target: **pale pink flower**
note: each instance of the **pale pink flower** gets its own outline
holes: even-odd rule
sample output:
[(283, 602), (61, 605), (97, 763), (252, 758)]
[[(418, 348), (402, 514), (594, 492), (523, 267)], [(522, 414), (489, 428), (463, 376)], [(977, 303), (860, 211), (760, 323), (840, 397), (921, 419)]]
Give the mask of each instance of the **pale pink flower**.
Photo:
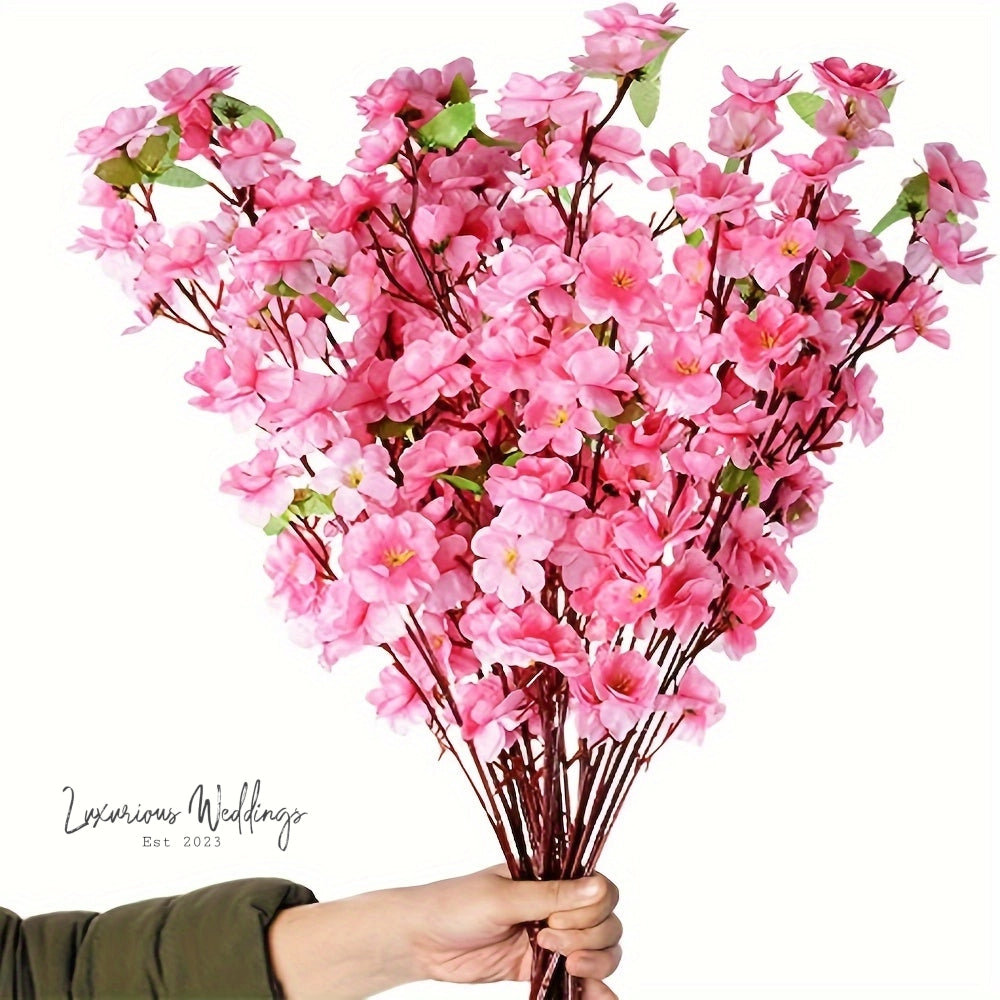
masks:
[(396, 405), (390, 410), (395, 419), (404, 419), (427, 410), (438, 398), (454, 396), (471, 383), (471, 369), (459, 362), (465, 353), (465, 343), (445, 328), (434, 330), (425, 340), (411, 341), (395, 361), (389, 373), (387, 402)]
[(382, 508), (390, 505), (396, 493), (396, 485), (389, 473), (389, 453), (379, 444), (362, 446), (356, 439), (348, 437), (338, 443), (325, 454), (331, 465), (318, 471), (312, 478), (312, 489), (321, 494), (334, 493), (333, 504), (336, 513), (349, 521), (354, 521), (372, 502)]
[(556, 72), (540, 80), (525, 74), (514, 73), (500, 91), (499, 107), (500, 115), (487, 118), (492, 127), (498, 128), (515, 121), (527, 129), (550, 122), (555, 125), (567, 125), (579, 120), (586, 114), (596, 112), (600, 105), (600, 98), (596, 93), (578, 90), (584, 77), (581, 73)]
[(675, 196), (695, 190), (701, 171), (707, 166), (703, 156), (683, 143), (677, 143), (671, 147), (667, 154), (659, 150), (653, 150), (650, 155), (650, 163), (664, 176), (651, 179), (647, 186), (652, 190), (670, 189)]
[(659, 685), (659, 668), (637, 651), (623, 651), (619, 649), (603, 649), (598, 653), (590, 672), (591, 690), (596, 701), (595, 713), (602, 727), (616, 740), (623, 740), (639, 721), (653, 710), (657, 697)]
[(404, 122), (398, 117), (392, 117), (382, 124), (378, 131), (362, 137), (355, 157), (348, 161), (349, 167), (360, 172), (371, 172), (395, 160), (401, 148), (409, 135), (409, 130)]
[(637, 385), (624, 371), (626, 360), (623, 354), (609, 347), (599, 345), (591, 330), (585, 329), (554, 345), (554, 351), (559, 358), (568, 381), (575, 383), (575, 394), (581, 405), (611, 417), (621, 413), (623, 408), (618, 393), (631, 393)]
[(490, 320), (482, 329), (482, 336), (468, 348), (474, 363), (473, 371), (486, 385), (506, 393), (534, 388), (542, 371), (542, 362), (551, 350), (547, 345), (548, 334), (534, 309), (521, 307), (500, 319)]
[(710, 121), (709, 137), (709, 148), (722, 155), (733, 158), (743, 158), (764, 146), (783, 130), (777, 125), (767, 110), (757, 107), (750, 109), (739, 107), (730, 107), (723, 116), (713, 116)]
[(505, 694), (503, 685), (499, 677), (489, 676), (474, 682), (457, 685), (454, 689), (454, 694), (462, 719), (461, 738), (473, 744), (481, 762), (488, 763), (494, 761), (502, 750), (509, 748), (516, 738), (516, 731), (528, 717), (528, 702), (524, 692), (516, 689), (510, 694)]
[[(641, 137), (637, 131), (631, 128), (611, 125), (607, 125), (596, 134), (590, 148), (589, 158), (591, 162), (600, 163), (606, 170), (623, 175), (638, 183), (641, 179), (627, 164), (642, 155)], [(561, 130), (555, 134), (560, 138), (569, 130)]]
[(303, 616), (314, 612), (320, 599), (320, 581), (316, 560), (306, 545), (294, 531), (284, 531), (274, 537), (265, 559), (264, 569), (274, 584), (272, 602), (285, 608), (286, 618)]
[(809, 318), (797, 312), (792, 304), (780, 296), (768, 296), (756, 309), (753, 317), (743, 314), (730, 315), (723, 328), (723, 350), (726, 357), (737, 362), (737, 374), (753, 388), (767, 388), (768, 384), (765, 372), (772, 363), (776, 365), (789, 363), (797, 356), (804, 335), (809, 326)]
[(75, 146), (76, 150), (88, 157), (86, 169), (101, 161), (108, 159), (123, 146), (127, 155), (134, 157), (141, 149), (147, 138), (168, 131), (166, 126), (149, 125), (156, 114), (156, 108), (152, 106), (120, 108), (110, 114), (104, 125), (85, 129), (79, 133)]
[(721, 547), (715, 560), (736, 587), (763, 587), (776, 579), (787, 592), (796, 578), (797, 571), (789, 559), (781, 542), (768, 533), (765, 512), (758, 506), (737, 506), (723, 528)]
[[(131, 245), (136, 232), (135, 211), (129, 202), (116, 197), (112, 203), (103, 208), (100, 228), (96, 229), (81, 227), (79, 231), (82, 237), (69, 248), (77, 252), (93, 251), (98, 259), (108, 251), (124, 251)], [(104, 191), (111, 193), (113, 189), (102, 181), (98, 181)]]
[(756, 197), (763, 188), (763, 184), (755, 183), (747, 176), (741, 173), (724, 173), (717, 164), (706, 164), (697, 174), (692, 185), (675, 197), (675, 208), (684, 220), (682, 228), (685, 233), (691, 233), (700, 228), (713, 217), (739, 224), (753, 207)]
[(521, 536), (506, 526), (495, 523), (479, 530), (472, 538), (471, 549), (479, 557), (473, 565), (472, 576), (485, 593), (495, 593), (503, 603), (512, 608), (519, 607), (525, 601), (525, 591), (537, 597), (545, 583), (545, 571), (541, 563), (552, 548), (551, 540), (535, 536)]
[(228, 155), (221, 156), (219, 169), (227, 181), (235, 187), (245, 187), (253, 185), (268, 175), (281, 172), (287, 164), (299, 162), (290, 157), (296, 146), (292, 140), (285, 138), (277, 138), (271, 126), (261, 120), (254, 120), (248, 126), (223, 128), (218, 131), (219, 142)]
[(846, 170), (858, 165), (859, 161), (852, 156), (852, 148), (846, 140), (838, 136), (826, 139), (811, 155), (800, 154), (786, 155), (775, 151), (774, 156), (783, 164), (809, 184), (820, 185), (829, 185)]
[(815, 246), (816, 233), (808, 218), (797, 218), (784, 223), (771, 235), (749, 235), (743, 243), (743, 253), (747, 261), (753, 262), (752, 273), (759, 284), (766, 290), (773, 288), (807, 257)]
[(728, 601), (727, 612), (728, 630), (722, 634), (722, 643), (726, 654), (732, 659), (738, 659), (756, 648), (756, 631), (769, 620), (774, 610), (767, 602), (761, 590), (755, 586), (737, 591)]
[(981, 283), (983, 278), (983, 264), (995, 255), (985, 253), (985, 247), (969, 250), (963, 249), (962, 244), (976, 232), (975, 227), (970, 223), (955, 224), (948, 221), (938, 212), (929, 211), (922, 221), (915, 224), (915, 232), (920, 239), (909, 244), (905, 258), (906, 269), (913, 275), (922, 275), (934, 266), (939, 267), (952, 279), (961, 283)]
[(370, 602), (362, 598), (350, 581), (342, 578), (326, 584), (321, 593), (321, 601), (312, 617), (313, 629), (310, 641), (322, 644), (320, 663), (327, 670), (334, 668), (340, 659), (365, 648), (395, 641), (405, 634), (406, 626), (398, 608), (379, 601)]
[(667, 411), (673, 415), (688, 416), (703, 412), (715, 404), (721, 396), (721, 386), (711, 367), (722, 358), (721, 338), (718, 334), (710, 333), (708, 321), (703, 321), (691, 330), (675, 331), (665, 325), (654, 332), (652, 348), (635, 369), (645, 397), (656, 409)]
[(192, 398), (188, 403), (205, 410), (230, 414), (234, 428), (239, 431), (248, 430), (261, 414), (267, 400), (283, 400), (290, 394), (295, 374), (286, 365), (275, 365), (266, 354), (259, 353), (252, 345), (231, 337), (224, 348), (210, 348), (202, 361), (194, 365), (184, 376), (185, 381), (201, 390), (205, 395)]
[(813, 62), (812, 67), (817, 77), (824, 86), (838, 96), (865, 99), (883, 94), (886, 89), (896, 83), (893, 71), (863, 62), (851, 68), (841, 57), (833, 57), (820, 62)]
[(437, 205), (420, 205), (414, 214), (412, 225), (413, 236), (419, 246), (433, 249), (438, 252), (460, 231), (465, 220), (465, 212), (455, 205), (435, 204)]
[(985, 173), (978, 161), (965, 161), (960, 158), (954, 146), (948, 143), (929, 143), (923, 147), (930, 183), (928, 193), (928, 203), (931, 210), (943, 213), (951, 212), (975, 218), (978, 213), (975, 202), (987, 200), (988, 194), (985, 189)]
[(152, 96), (163, 103), (163, 113), (167, 115), (181, 111), (195, 102), (207, 99), (220, 92), (224, 92), (235, 79), (238, 67), (206, 67), (196, 74), (179, 67), (167, 71), (157, 79), (148, 83), (146, 87)]
[(294, 497), (295, 487), (289, 480), (304, 473), (300, 465), (277, 465), (279, 453), (275, 448), (261, 450), (252, 460), (231, 467), (223, 474), (220, 491), (241, 497), (241, 513), (251, 523), (263, 528), (271, 517), (284, 513)]
[(494, 315), (519, 303), (532, 292), (545, 288), (563, 286), (572, 282), (579, 275), (580, 267), (578, 262), (564, 254), (557, 246), (546, 243), (534, 248), (514, 243), (492, 261), (493, 277), (478, 288), (479, 297), (484, 308)]
[(299, 368), (295, 370), (291, 390), (284, 396), (268, 400), (259, 421), (260, 426), (271, 433), (271, 442), (293, 455), (303, 455), (314, 449), (323, 449), (344, 437), (346, 430), (345, 418), (335, 404), (341, 392), (339, 380)]
[(641, 15), (633, 5), (626, 3), (617, 3), (601, 10), (587, 12), (586, 16), (604, 29), (584, 38), (586, 55), (573, 57), (572, 62), (577, 66), (595, 73), (622, 76), (646, 66), (674, 43), (686, 30), (681, 28), (667, 28), (667, 23), (676, 13), (675, 5), (671, 3), (658, 15)]
[(674, 629), (681, 643), (689, 640), (699, 625), (705, 624), (710, 620), (712, 603), (722, 592), (722, 577), (717, 566), (700, 549), (686, 548), (681, 557), (665, 570), (661, 582), (656, 609), (656, 621), (658, 625)]
[(367, 602), (416, 605), (427, 596), (440, 574), (433, 560), (438, 546), (433, 523), (415, 511), (405, 511), (397, 516), (378, 513), (354, 524), (344, 537), (340, 561), (341, 568), (360, 597)]
[(659, 273), (663, 258), (649, 237), (619, 236), (608, 233), (599, 233), (586, 242), (580, 252), (580, 264), (583, 270), (577, 281), (576, 294), (581, 307), (592, 322), (602, 322), (613, 316), (620, 321), (633, 324), (644, 314), (654, 309), (655, 297), (651, 279)]
[(520, 435), (519, 446), (526, 454), (535, 454), (548, 447), (557, 454), (566, 457), (576, 455), (582, 448), (585, 434), (599, 434), (601, 427), (592, 410), (579, 405), (574, 388), (562, 382), (543, 381), (534, 389), (522, 415), (525, 431)]
[(891, 146), (893, 142), (891, 135), (880, 127), (888, 121), (888, 116), (881, 101), (874, 98), (868, 98), (864, 102), (850, 101), (846, 104), (837, 99), (828, 100), (817, 111), (815, 119), (816, 130), (821, 135), (833, 138), (843, 138), (852, 148), (861, 149), (882, 146)]
[(844, 417), (851, 422), (853, 434), (858, 435), (866, 446), (871, 443), (883, 432), (883, 410), (877, 406), (871, 391), (877, 380), (877, 375), (870, 365), (866, 365), (860, 369), (845, 368), (841, 373), (841, 388), (848, 407)]
[(675, 694), (662, 698), (661, 707), (669, 720), (678, 723), (674, 734), (681, 739), (702, 743), (705, 730), (721, 719), (726, 708), (719, 700), (719, 688), (692, 664), (685, 671)]
[[(779, 67), (771, 78), (761, 78), (752, 80), (741, 77), (727, 64), (723, 69), (723, 84), (734, 97), (741, 99), (750, 105), (760, 105), (771, 106), (791, 90), (800, 77), (798, 72), (781, 79)], [(713, 109), (713, 113), (722, 114), (725, 105)]]
[(948, 308), (938, 303), (942, 292), (918, 280), (907, 286), (897, 300), (886, 307), (884, 313), (884, 326), (894, 328), (894, 342), (898, 352), (911, 346), (919, 337), (941, 348), (947, 348), (951, 342), (948, 332), (933, 325), (947, 316)]
[(429, 721), (430, 716), (425, 699), (409, 678), (405, 677), (396, 666), (391, 665), (382, 669), (379, 674), (379, 685), (366, 695), (366, 701), (375, 707), (377, 716), (388, 721), (394, 731), (403, 733), (412, 727)]
[[(525, 535), (537, 535), (555, 542), (563, 535), (569, 515), (584, 508), (587, 504), (581, 494), (569, 488), (573, 477), (572, 469), (562, 459), (527, 456), (513, 466), (491, 465), (485, 485), (487, 493), (495, 505), (502, 508), (497, 522)], [(582, 487), (575, 483), (571, 485), (582, 491)]]
[[(606, 619), (613, 633), (622, 625), (635, 625), (657, 606), (663, 570), (662, 566), (651, 566), (639, 580), (620, 576), (599, 586), (594, 608)], [(593, 635), (593, 638), (607, 638), (608, 636)], [(635, 630), (637, 635), (644, 630), (640, 629)]]
[(575, 154), (573, 142), (562, 139), (555, 139), (544, 146), (532, 139), (524, 144), (520, 152), (520, 159), (522, 166), (527, 168), (528, 172), (527, 176), (517, 176), (514, 181), (525, 190), (531, 190), (549, 187), (557, 188), (576, 184), (582, 178), (582, 168), (578, 158)]
[(451, 472), (463, 466), (474, 466), (481, 460), (476, 447), (481, 444), (480, 435), (472, 431), (447, 432), (442, 430), (435, 430), (429, 432), (404, 450), (398, 462), (403, 479), (402, 492), (406, 499), (412, 501), (426, 495), (431, 484), (441, 473)]

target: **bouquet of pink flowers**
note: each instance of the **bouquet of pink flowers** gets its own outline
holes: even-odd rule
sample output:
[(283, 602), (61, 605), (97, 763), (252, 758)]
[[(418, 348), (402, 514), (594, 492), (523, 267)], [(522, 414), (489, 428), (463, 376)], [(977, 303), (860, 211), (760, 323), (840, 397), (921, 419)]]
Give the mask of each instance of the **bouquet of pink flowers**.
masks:
[[(221, 486), (274, 541), (265, 566), (298, 642), (317, 646), (325, 668), (361, 647), (379, 648), (386, 662), (368, 699), (395, 728), (428, 727), (470, 782), (515, 878), (572, 878), (591, 872), (638, 773), (671, 737), (698, 740), (724, 714), (717, 687), (695, 665), (708, 646), (741, 658), (772, 613), (767, 589), (793, 583), (790, 543), (815, 524), (829, 466), (849, 431), (868, 445), (882, 430), (868, 355), (880, 346), (948, 345), (936, 278), (981, 282), (985, 250), (968, 248), (986, 177), (946, 142), (925, 145), (923, 165), (875, 228), (866, 230), (836, 180), (862, 163), (861, 151), (892, 142), (886, 129), (896, 85), (892, 71), (833, 58), (812, 64), (813, 90), (797, 74), (752, 80), (724, 67), (725, 99), (711, 111), (709, 157), (681, 143), (645, 154), (638, 130), (612, 122), (627, 101), (645, 127), (657, 113), (661, 66), (683, 29), (673, 26), (674, 5), (650, 15), (622, 2), (588, 16), (598, 25), (569, 69), (539, 79), (516, 72), (501, 89), (494, 114), (477, 114), (475, 69), (466, 58), (421, 73), (401, 68), (357, 99), (365, 130), (350, 172), (336, 184), (295, 172), (294, 145), (266, 112), (229, 94), (236, 69), (171, 70), (147, 86), (158, 105), (121, 109), (79, 136), (77, 149), (89, 158), (85, 201), (102, 211), (75, 246), (107, 261), (139, 305), (139, 329), (164, 316), (214, 341), (185, 378), (200, 392), (191, 402), (260, 432), (251, 458), (226, 470)], [(213, 191), (201, 220), (168, 226), (159, 216), (164, 186)], [(553, 954), (536, 947), (532, 997), (576, 996), (578, 988)], [(819, 133), (807, 152), (764, 151), (781, 133), (785, 106)], [(613, 187), (624, 182), (653, 192), (645, 221), (612, 208)], [(903, 261), (888, 259), (878, 235), (899, 220), (913, 229)], [(761, 160), (780, 169), (767, 189), (750, 168)]]

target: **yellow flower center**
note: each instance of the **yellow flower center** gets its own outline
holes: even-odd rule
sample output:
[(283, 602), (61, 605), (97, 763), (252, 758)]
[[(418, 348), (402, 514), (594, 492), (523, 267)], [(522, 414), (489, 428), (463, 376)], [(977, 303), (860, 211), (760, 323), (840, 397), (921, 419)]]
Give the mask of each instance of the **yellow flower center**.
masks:
[(801, 246), (799, 243), (793, 240), (784, 242), (781, 248), (781, 252), (783, 256), (794, 258), (798, 256), (800, 252)]
[(415, 550), (394, 548), (386, 549), (382, 556), (382, 560), (383, 564), (390, 568), (395, 568), (403, 565), (411, 558), (415, 555)]
[(648, 589), (643, 585), (638, 585), (633, 591), (631, 595), (631, 599), (633, 603), (639, 603), (645, 600), (648, 595)]
[(508, 548), (505, 554), (504, 563), (507, 569), (512, 572), (515, 568), (518, 560), (518, 554), (516, 550), (512, 548)]
[(356, 489), (361, 483), (364, 477), (364, 473), (360, 467), (354, 467), (348, 471), (345, 480), (345, 484), (351, 488)]
[(553, 426), (560, 427), (564, 425), (569, 420), (569, 412), (561, 406), (552, 416), (550, 421)]
[(694, 375), (700, 373), (700, 366), (697, 359), (682, 360), (677, 358), (674, 363), (676, 369), (680, 374), (689, 375)]
[(620, 269), (612, 274), (611, 280), (613, 285), (620, 288), (627, 289), (631, 287), (635, 282), (635, 277), (624, 269)]
[(762, 346), (766, 349), (772, 349), (778, 340), (778, 336), (766, 329), (761, 329), (760, 338)]

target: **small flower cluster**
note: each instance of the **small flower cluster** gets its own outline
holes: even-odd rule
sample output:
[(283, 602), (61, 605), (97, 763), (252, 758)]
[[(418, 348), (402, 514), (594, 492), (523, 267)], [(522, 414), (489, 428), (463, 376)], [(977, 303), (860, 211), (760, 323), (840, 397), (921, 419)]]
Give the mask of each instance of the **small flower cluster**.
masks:
[[(103, 217), (76, 245), (110, 261), (139, 305), (140, 328), (161, 315), (209, 335), (215, 343), (185, 377), (199, 392), (193, 403), (261, 431), (255, 455), (225, 472), (222, 489), (239, 497), (247, 517), (275, 537), (265, 568), (300, 642), (318, 645), (325, 666), (362, 647), (381, 647), (388, 659), (370, 701), (393, 724), (427, 723), (447, 750), (469, 752), (490, 812), (521, 868), (543, 869), (556, 828), (535, 826), (556, 808), (564, 818), (556, 867), (569, 872), (594, 859), (623, 796), (623, 782), (671, 735), (698, 739), (722, 714), (718, 690), (693, 663), (711, 645), (742, 657), (772, 613), (767, 591), (795, 580), (788, 546), (815, 523), (831, 460), (849, 432), (869, 444), (883, 427), (867, 355), (881, 345), (948, 344), (937, 276), (980, 282), (985, 252), (968, 248), (985, 175), (946, 142), (926, 145), (923, 171), (906, 182), (893, 211), (869, 231), (836, 183), (869, 147), (885, 146), (895, 76), (881, 67), (830, 59), (812, 64), (816, 91), (795, 91), (799, 74), (747, 80), (725, 67), (726, 98), (710, 114), (708, 156), (680, 143), (645, 153), (639, 131), (611, 121), (628, 96), (644, 125), (655, 113), (663, 59), (679, 36), (672, 5), (652, 16), (620, 2), (590, 16), (599, 26), (566, 72), (511, 76), (483, 128), (476, 124), (474, 66), (465, 58), (425, 72), (400, 69), (356, 99), (365, 127), (351, 172), (336, 184), (295, 172), (294, 147), (265, 112), (228, 95), (235, 69), (172, 70), (148, 86), (159, 107), (123, 108), (80, 136), (78, 148), (96, 168), (85, 198)], [(162, 185), (212, 188), (221, 196), (213, 217), (170, 228), (156, 217), (153, 193)], [(767, 192), (750, 165), (782, 132), (788, 105), (819, 134), (806, 153), (772, 152), (781, 172)], [(612, 184), (639, 182), (652, 192), (648, 223), (617, 212), (609, 205)], [(909, 221), (913, 233), (902, 262), (888, 258), (877, 234), (899, 219)], [(581, 767), (580, 800), (551, 805), (572, 765)]]

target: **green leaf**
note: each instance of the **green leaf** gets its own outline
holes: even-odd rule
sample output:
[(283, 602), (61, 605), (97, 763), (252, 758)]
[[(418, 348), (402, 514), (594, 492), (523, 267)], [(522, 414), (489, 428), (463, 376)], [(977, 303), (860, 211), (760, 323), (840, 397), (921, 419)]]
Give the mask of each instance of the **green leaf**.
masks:
[(293, 298), (299, 296), (301, 293), (286, 283), (283, 278), (276, 282), (265, 286), (264, 291), (272, 295)]
[(844, 283), (846, 286), (853, 287), (860, 278), (868, 271), (868, 267), (856, 261), (852, 261), (850, 265), (849, 273), (848, 277)]
[(736, 172), (740, 167), (743, 159), (735, 157), (728, 158), (724, 168), (724, 174), (730, 174)]
[(493, 136), (487, 134), (476, 126), (474, 126), (467, 135), (481, 145), (488, 147), (504, 147), (510, 149), (519, 149), (521, 144), (510, 140), (506, 140)]
[(472, 130), (475, 123), (475, 108), (471, 102), (463, 102), (445, 108), (426, 123), (417, 132), (421, 142), (427, 149), (440, 148), (455, 149)]
[(613, 432), (617, 425), (615, 419), (604, 414), (598, 411), (593, 411), (595, 417), (604, 430), (611, 432)]
[(272, 516), (264, 527), (265, 534), (271, 536), (278, 535), (288, 527), (289, 523), (289, 517), (287, 513), (277, 516)]
[(213, 112), (220, 119), (227, 122), (234, 122), (243, 114), (251, 110), (252, 106), (236, 98), (219, 91), (211, 98), (210, 105)]
[(648, 128), (653, 122), (659, 105), (661, 89), (661, 83), (658, 77), (643, 79), (632, 84), (629, 90), (629, 96), (637, 117), (644, 127)]
[(256, 106), (248, 106), (246, 110), (233, 120), (242, 127), (246, 127), (254, 121), (262, 121), (269, 125), (274, 133), (276, 138), (282, 138), (283, 134), (280, 128), (271, 116), (262, 109)]
[(929, 177), (926, 173), (922, 173), (905, 181), (895, 204), (877, 224), (872, 230), (872, 235), (878, 236), (890, 226), (897, 222), (907, 218), (915, 218), (924, 214), (928, 208)]
[(143, 177), (143, 171), (133, 160), (123, 153), (113, 158), (98, 164), (93, 173), (99, 178), (112, 186), (126, 188), (141, 181)]
[(735, 494), (746, 488), (748, 502), (752, 506), (758, 506), (760, 499), (760, 478), (750, 469), (741, 469), (730, 460), (726, 464), (719, 481), (719, 487), (724, 493)]
[(411, 430), (414, 425), (412, 422), (399, 422), (386, 418), (381, 420), (368, 425), (368, 430), (375, 436), (380, 438), (389, 439), (403, 437)]
[(310, 294), (309, 298), (327, 314), (340, 321), (346, 322), (347, 318), (331, 300), (317, 292)]
[(525, 453), (519, 450), (516, 450), (505, 458), (502, 464), (509, 467), (515, 466), (520, 459), (523, 458)]
[(459, 489), (467, 491), (480, 496), (484, 491), (482, 486), (478, 483), (460, 476), (448, 474), (440, 474), (434, 477), (448, 483)]
[(452, 105), (457, 104), (466, 103), (470, 101), (471, 95), (468, 84), (461, 74), (456, 74), (452, 82), (449, 92), (448, 99), (448, 103)]
[(886, 88), (880, 96), (881, 101), (887, 110), (892, 106), (898, 88), (898, 84)]
[(695, 247), (699, 246), (704, 241), (705, 237), (703, 230), (697, 229), (685, 236), (685, 242), (689, 245)]
[(806, 92), (799, 92), (788, 95), (789, 104), (799, 117), (811, 127), (815, 129), (815, 121), (818, 110), (826, 103), (822, 96)]
[(207, 185), (209, 182), (193, 171), (185, 167), (173, 165), (155, 177), (155, 182), (169, 186), (184, 188), (192, 188)]
[(289, 511), (302, 517), (331, 515), (334, 511), (333, 502), (333, 494), (320, 494), (312, 490), (298, 491), (308, 494), (297, 500), (289, 507)]
[(170, 141), (170, 132), (148, 137), (138, 154), (134, 157), (134, 161), (145, 173), (154, 175), (170, 166), (172, 161), (169, 155), (168, 148)]

